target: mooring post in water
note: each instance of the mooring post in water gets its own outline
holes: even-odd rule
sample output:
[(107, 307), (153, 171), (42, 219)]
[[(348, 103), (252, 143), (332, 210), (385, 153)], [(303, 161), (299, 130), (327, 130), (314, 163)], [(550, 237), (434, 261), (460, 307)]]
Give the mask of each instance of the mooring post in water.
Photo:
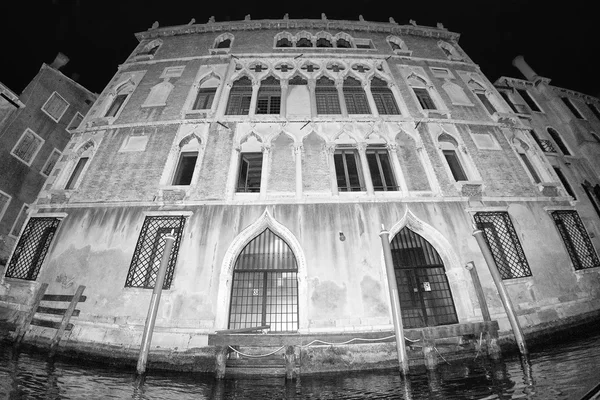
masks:
[(144, 330), (142, 340), (137, 366), (137, 373), (141, 375), (145, 373), (149, 350), (153, 332), (164, 281), (169, 260), (175, 238), (174, 235), (174, 229), (170, 234), (165, 235), (165, 246), (152, 295)]
[(383, 249), (386, 272), (388, 280), (388, 286), (392, 310), (392, 314), (394, 326), (400, 371), (404, 377), (408, 374), (408, 362), (405, 344), (401, 314), (400, 302), (393, 262), (389, 241), (389, 233), (382, 223), (382, 229), (379, 235), (381, 239)]
[(473, 236), (475, 237), (490, 271), (491, 274), (506, 312), (514, 334), (517, 344), (522, 355), (527, 356), (528, 352), (523, 334), (513, 306), (505, 287), (501, 276), (491, 252), (484, 238), (483, 231), (474, 226)]

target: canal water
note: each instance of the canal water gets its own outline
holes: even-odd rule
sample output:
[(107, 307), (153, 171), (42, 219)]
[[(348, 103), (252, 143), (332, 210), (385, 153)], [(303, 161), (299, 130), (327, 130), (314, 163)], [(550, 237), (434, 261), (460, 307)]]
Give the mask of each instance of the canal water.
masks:
[(73, 362), (72, 360), (48, 359), (44, 353), (16, 352), (10, 344), (0, 344), (0, 399), (192, 399), (412, 399), (486, 399), (573, 399), (578, 400), (590, 389), (600, 382), (600, 331), (589, 333), (582, 332), (566, 341), (550, 343), (534, 348), (528, 361), (524, 361), (518, 355), (506, 356), (501, 362), (492, 362), (480, 356), (468, 361), (441, 363), (436, 372), (413, 371), (407, 380), (401, 379), (397, 371), (385, 371), (304, 376), (293, 382), (287, 382), (282, 378), (246, 379), (228, 379), (218, 382), (210, 375), (187, 373), (162, 373), (150, 371), (143, 382), (136, 378), (132, 370)]

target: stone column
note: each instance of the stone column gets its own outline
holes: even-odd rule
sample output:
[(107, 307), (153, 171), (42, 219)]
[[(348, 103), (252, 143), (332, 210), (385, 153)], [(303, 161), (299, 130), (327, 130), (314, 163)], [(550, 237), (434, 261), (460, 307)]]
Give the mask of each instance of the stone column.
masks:
[(310, 98), (310, 104), (311, 118), (314, 118), (318, 116), (316, 101), (316, 90), (315, 92), (316, 85), (316, 81), (313, 79), (309, 79), (307, 84), (309, 92)]
[(280, 113), (280, 117), (285, 118), (286, 118), (287, 114), (287, 99), (288, 89), (289, 85), (287, 80), (285, 81), (281, 81)]
[(330, 172), (330, 179), (331, 189), (332, 195), (339, 195), (337, 184), (337, 178), (334, 159), (335, 149), (336, 151), (336, 145), (333, 141), (327, 144), (328, 161)]
[(363, 178), (365, 182), (366, 191), (370, 195), (374, 195), (374, 189), (371, 175), (367, 159), (366, 153), (367, 143), (359, 143), (357, 146), (363, 172)]
[(302, 166), (302, 157), (303, 145), (300, 143), (294, 143), (295, 170), (296, 174), (295, 173), (296, 179), (296, 198), (298, 201), (302, 200), (303, 195)]
[(268, 144), (263, 144), (262, 147), (263, 158), (262, 163), (261, 175), (260, 194), (259, 198), (263, 201), (266, 197), (268, 188), (268, 175), (270, 159), (270, 150), (271, 146)]
[(236, 191), (239, 167), (241, 152), (241, 148), (234, 146), (232, 149), (231, 155), (230, 170), (228, 174), (226, 191), (227, 195), (226, 197), (228, 201), (233, 201)]
[(371, 113), (374, 117), (379, 117), (379, 113), (375, 102), (371, 92), (371, 88), (370, 81), (366, 81), (363, 85), (364, 90), (370, 107)]
[(397, 147), (398, 147), (396, 143), (388, 143), (387, 147), (389, 151), (391, 158), (393, 168), (398, 185), (400, 190), (404, 196), (408, 196), (408, 189), (406, 181), (400, 164), (397, 152)]
[(225, 114), (230, 92), (232, 87), (232, 83), (227, 83), (229, 84), (224, 85), (223, 89), (222, 89), (215, 115), (216, 118), (222, 117)]
[(338, 92), (338, 99), (339, 99), (342, 116), (345, 118), (348, 118), (348, 114), (344, 96), (343, 91), (343, 80), (339, 79), (335, 79), (335, 86)]
[(250, 106), (249, 111), (249, 117), (253, 118), (256, 114), (256, 108), (258, 93), (260, 86), (260, 82), (253, 81), (252, 86), (252, 94)]

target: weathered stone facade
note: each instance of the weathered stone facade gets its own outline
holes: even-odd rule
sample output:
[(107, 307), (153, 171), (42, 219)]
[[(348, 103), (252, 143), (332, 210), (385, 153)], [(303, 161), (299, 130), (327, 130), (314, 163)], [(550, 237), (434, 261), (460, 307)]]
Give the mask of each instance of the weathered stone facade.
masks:
[[(57, 168), (61, 171), (40, 195), (32, 218), (46, 216), (60, 219), (60, 225), (34, 281), (7, 277), (11, 291), (0, 300), (12, 307), (24, 309), (35, 286), (47, 281), (53, 293), (71, 293), (77, 285), (85, 285), (87, 298), (73, 331), (63, 339), (72, 346), (93, 344), (131, 348), (139, 346), (152, 287), (125, 287), (134, 253), (146, 216), (184, 216), (185, 223), (169, 290), (164, 290), (152, 347), (180, 351), (207, 347), (210, 333), (234, 327), (230, 322), (236, 260), (250, 242), (268, 228), (282, 239), (295, 255), (297, 286), (295, 331), (301, 334), (379, 332), (393, 329), (379, 232), (383, 223), (392, 239), (406, 227), (432, 245), (442, 261), (456, 319), (460, 323), (481, 322), (482, 314), (466, 264), (472, 260), (477, 267), (492, 317), (499, 322), (501, 335), (509, 336), (510, 326), (481, 252), (472, 236), (475, 213), (507, 213), (516, 233), (504, 245), (522, 248), (529, 273), (504, 279), (526, 333), (561, 324), (560, 320), (587, 316), (600, 311), (600, 268), (596, 258), (577, 271), (549, 211), (577, 210), (594, 247), (600, 248), (600, 226), (589, 199), (582, 195), (575, 202), (562, 188), (552, 165), (568, 160), (574, 171), (593, 185), (598, 184), (598, 145), (587, 139), (567, 139), (573, 156), (557, 161), (543, 153), (527, 133), (528, 127), (458, 45), (458, 35), (444, 29), (369, 22), (290, 20), (265, 20), (204, 24), (153, 29), (137, 34), (140, 45), (119, 69), (74, 135)], [(186, 184), (177, 181), (185, 154), (196, 157)], [(259, 157), (252, 176), (242, 183), (246, 153)], [(268, 80), (279, 82), (277, 101), (261, 93)], [(248, 104), (235, 110), (236, 93), (246, 93)], [(431, 283), (422, 281), (408, 291), (425, 292)], [(349, 190), (345, 185), (355, 177), (358, 183)], [(320, 90), (325, 78), (334, 84)], [(250, 81), (247, 90), (236, 85)]]

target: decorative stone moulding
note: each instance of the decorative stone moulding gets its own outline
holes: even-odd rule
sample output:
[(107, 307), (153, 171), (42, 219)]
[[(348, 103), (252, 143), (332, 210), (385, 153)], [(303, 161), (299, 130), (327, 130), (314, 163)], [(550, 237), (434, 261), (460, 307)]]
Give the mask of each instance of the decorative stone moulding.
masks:
[(542, 194), (543, 195), (547, 197), (559, 197), (560, 195), (559, 188), (559, 184), (554, 182), (543, 182), (539, 184), (538, 183), (538, 188)]
[(460, 191), (462, 196), (472, 198), (481, 198), (483, 193), (483, 183), (463, 183)]

